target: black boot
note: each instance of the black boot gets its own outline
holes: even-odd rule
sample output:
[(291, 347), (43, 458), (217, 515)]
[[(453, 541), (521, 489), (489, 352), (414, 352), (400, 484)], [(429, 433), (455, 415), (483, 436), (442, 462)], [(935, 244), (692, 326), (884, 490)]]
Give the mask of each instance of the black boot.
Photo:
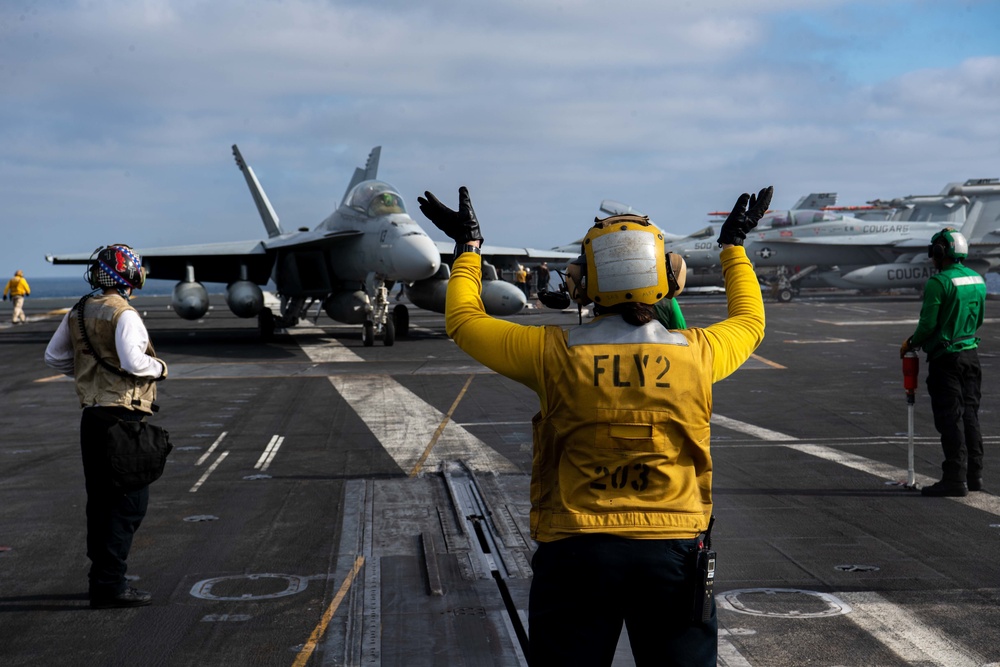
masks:
[(939, 497), (963, 497), (968, 495), (969, 489), (966, 482), (962, 482), (942, 480), (934, 484), (921, 489), (922, 496)]
[(116, 595), (92, 595), (90, 601), (90, 608), (95, 609), (121, 608), (145, 606), (151, 604), (152, 597), (149, 592), (139, 590), (128, 586), (124, 591)]

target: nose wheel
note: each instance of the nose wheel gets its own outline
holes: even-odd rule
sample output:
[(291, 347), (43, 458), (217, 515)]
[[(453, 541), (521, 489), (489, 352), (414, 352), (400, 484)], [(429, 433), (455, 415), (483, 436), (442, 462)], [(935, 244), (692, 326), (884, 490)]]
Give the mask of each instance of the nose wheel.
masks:
[(407, 338), (409, 331), (409, 316), (407, 307), (402, 304), (398, 304), (394, 307), (391, 319), (395, 326), (395, 333), (401, 338)]
[(370, 347), (374, 345), (374, 324), (370, 321), (363, 324), (362, 340), (365, 347)]

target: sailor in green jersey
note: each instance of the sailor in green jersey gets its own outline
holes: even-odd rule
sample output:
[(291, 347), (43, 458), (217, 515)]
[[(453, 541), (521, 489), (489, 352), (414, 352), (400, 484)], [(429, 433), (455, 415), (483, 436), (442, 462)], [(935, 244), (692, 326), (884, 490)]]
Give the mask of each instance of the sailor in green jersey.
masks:
[(914, 348), (922, 348), (927, 354), (929, 368), (927, 382), (936, 428), (940, 434), (944, 456), (942, 480), (921, 490), (927, 496), (966, 496), (969, 490), (982, 490), (983, 443), (978, 417), (981, 394), (981, 370), (977, 350), (980, 340), (975, 334), (984, 321), (985, 283), (983, 277), (961, 263), (968, 256), (968, 242), (962, 234), (947, 227), (932, 237), (928, 252), (939, 272), (929, 279), (924, 289), (924, 297), (917, 330), (902, 343), (901, 356)]

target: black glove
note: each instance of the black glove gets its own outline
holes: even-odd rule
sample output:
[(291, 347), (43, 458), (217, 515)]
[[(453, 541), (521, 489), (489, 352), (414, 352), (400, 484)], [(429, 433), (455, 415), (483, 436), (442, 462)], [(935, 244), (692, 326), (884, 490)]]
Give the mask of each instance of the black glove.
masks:
[(723, 224), (718, 241), (719, 245), (730, 244), (742, 246), (748, 232), (755, 228), (758, 222), (766, 212), (770, 204), (773, 192), (773, 186), (768, 186), (755, 195), (745, 193), (740, 196), (732, 211)]
[(459, 190), (459, 208), (457, 212), (452, 210), (443, 204), (430, 192), (425, 192), (425, 198), (421, 197), (417, 198), (421, 212), (433, 223), (449, 237), (459, 244), (465, 244), (471, 241), (483, 241), (478, 221), (470, 200), (468, 189), (463, 185)]

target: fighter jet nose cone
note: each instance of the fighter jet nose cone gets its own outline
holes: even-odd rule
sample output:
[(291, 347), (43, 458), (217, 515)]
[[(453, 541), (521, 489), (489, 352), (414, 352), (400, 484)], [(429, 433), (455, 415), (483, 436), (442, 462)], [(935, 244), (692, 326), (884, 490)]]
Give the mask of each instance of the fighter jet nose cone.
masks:
[(437, 272), (440, 266), (440, 255), (433, 241), (425, 235), (413, 234), (401, 238), (393, 245), (392, 252), (393, 267), (399, 276), (399, 280), (409, 282), (429, 278)]

